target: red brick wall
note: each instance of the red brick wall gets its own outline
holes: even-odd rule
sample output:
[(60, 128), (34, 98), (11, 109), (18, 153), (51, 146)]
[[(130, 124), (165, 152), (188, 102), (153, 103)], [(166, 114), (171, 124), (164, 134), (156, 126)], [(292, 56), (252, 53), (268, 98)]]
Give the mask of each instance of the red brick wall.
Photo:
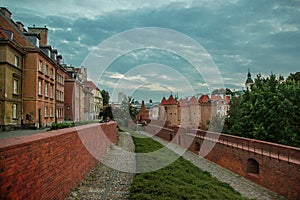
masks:
[[(205, 158), (214, 162), (219, 165), (224, 167), (259, 184), (290, 199), (300, 199), (300, 149), (292, 147), (271, 143), (223, 134), (209, 132), (197, 130), (189, 130), (190, 134), (186, 134), (184, 129), (161, 129), (161, 127), (148, 125), (145, 129), (147, 131), (169, 141), (170, 137), (170, 133), (173, 137), (173, 142), (178, 144), (197, 154), (205, 155)], [(257, 160), (259, 167), (259, 174), (253, 174), (247, 173), (247, 163), (250, 158)], [(206, 144), (215, 144), (212, 149), (207, 155), (204, 151), (196, 151), (196, 142), (203, 146), (204, 137), (206, 140)]]
[[(117, 133), (116, 123), (111, 122), (102, 124), (93, 124), (43, 133), (15, 138), (0, 140), (0, 199), (64, 199), (69, 193), (72, 188), (74, 188), (95, 165), (98, 160), (90, 154), (85, 145), (88, 145), (90, 149), (96, 150), (99, 158), (104, 153), (111, 143), (116, 141)], [(109, 139), (105, 141), (105, 135)]]

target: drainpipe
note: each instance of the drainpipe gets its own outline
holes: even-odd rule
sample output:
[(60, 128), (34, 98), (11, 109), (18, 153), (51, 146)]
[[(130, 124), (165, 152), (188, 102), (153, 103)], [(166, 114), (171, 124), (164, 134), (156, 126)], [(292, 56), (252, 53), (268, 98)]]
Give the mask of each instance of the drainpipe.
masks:
[(24, 63), (26, 62), (24, 62), (26, 55), (26, 53), (23, 57), (22, 55), (22, 77), (21, 75), (22, 79), (21, 84), (22, 84), (21, 89), (22, 90), (21, 95), (21, 129), (23, 128), (24, 124), (24, 81), (25, 83), (24, 78)]
[(57, 95), (56, 97), (57, 93), (57, 73), (59, 65), (59, 64), (56, 63), (54, 78), (55, 82), (55, 88), (53, 94), (53, 96), (55, 96), (54, 100), (55, 104), (55, 111), (54, 109), (55, 117), (55, 123), (57, 123), (57, 117), (58, 119), (57, 112)]

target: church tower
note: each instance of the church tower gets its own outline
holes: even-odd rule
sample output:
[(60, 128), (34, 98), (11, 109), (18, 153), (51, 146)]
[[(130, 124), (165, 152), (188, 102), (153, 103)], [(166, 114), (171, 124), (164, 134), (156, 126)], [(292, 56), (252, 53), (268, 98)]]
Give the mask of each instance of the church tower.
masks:
[(251, 84), (252, 86), (254, 82), (253, 81), (251, 77), (250, 69), (248, 69), (247, 79), (245, 83), (246, 90), (251, 91)]

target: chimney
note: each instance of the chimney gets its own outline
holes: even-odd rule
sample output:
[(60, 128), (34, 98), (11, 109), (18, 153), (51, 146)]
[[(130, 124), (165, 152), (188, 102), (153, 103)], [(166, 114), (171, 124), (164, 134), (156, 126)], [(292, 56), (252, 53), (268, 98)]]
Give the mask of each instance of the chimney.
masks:
[(6, 8), (5, 7), (1, 7), (0, 10), (3, 14), (5, 16), (10, 19), (11, 19), (11, 17), (12, 13)]
[(56, 57), (58, 65), (59, 64), (61, 64), (62, 59), (62, 55), (57, 55)]
[(51, 52), (51, 57), (55, 62), (57, 60), (57, 56), (58, 52), (57, 49), (52, 49)]
[(24, 32), (24, 24), (21, 22), (16, 22), (17, 26), (18, 27), (20, 31)]
[(40, 27), (37, 27), (33, 26), (35, 27), (28, 27), (28, 32), (32, 33), (36, 33), (40, 35), (41, 39), (40, 40), (40, 46), (47, 46), (48, 44), (48, 30), (46, 26), (44, 28)]

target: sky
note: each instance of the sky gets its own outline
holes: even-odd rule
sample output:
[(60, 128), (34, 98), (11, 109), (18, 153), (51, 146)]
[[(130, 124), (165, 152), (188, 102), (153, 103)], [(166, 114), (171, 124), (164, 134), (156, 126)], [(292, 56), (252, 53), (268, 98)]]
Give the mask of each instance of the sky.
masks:
[(177, 94), (181, 97), (210, 93), (215, 88), (225, 87), (235, 90), (243, 89), (249, 68), (254, 79), (259, 73), (265, 76), (272, 74), (287, 76), (291, 73), (299, 72), (300, 44), (300, 0), (258, 0), (254, 1), (246, 0), (154, 0), (150, 1), (140, 0), (90, 0), (84, 1), (66, 0), (62, 1), (16, 0), (0, 0), (1, 7), (7, 7), (12, 13), (13, 20), (20, 21), (27, 27), (35, 26), (42, 27), (46, 25), (49, 30), (49, 44), (56, 48), (63, 57), (64, 63), (76, 67), (85, 66), (88, 70), (89, 79), (94, 81), (98, 87), (109, 91), (115, 100), (119, 91), (138, 100), (149, 99), (160, 101), (163, 96), (167, 97), (171, 94)]

